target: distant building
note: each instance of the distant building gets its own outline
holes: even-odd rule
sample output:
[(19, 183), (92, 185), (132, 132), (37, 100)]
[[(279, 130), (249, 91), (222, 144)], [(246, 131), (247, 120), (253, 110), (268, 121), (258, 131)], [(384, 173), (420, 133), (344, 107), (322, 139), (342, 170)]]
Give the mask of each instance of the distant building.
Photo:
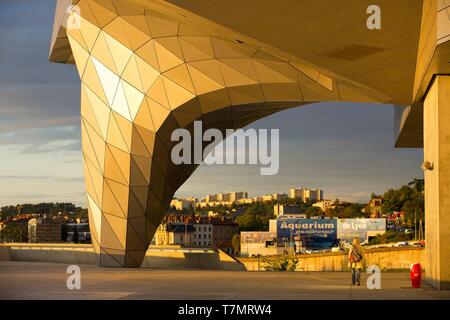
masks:
[(323, 190), (319, 189), (313, 189), (311, 190), (310, 191), (310, 201), (322, 201), (323, 199)]
[(207, 195), (205, 199), (205, 203), (206, 201), (207, 203), (219, 201), (218, 196), (219, 195)]
[(260, 197), (257, 197), (257, 201), (263, 201), (261, 202), (272, 201), (279, 201), (279, 202), (284, 200), (287, 199), (288, 196), (284, 193), (273, 193), (275, 194), (270, 194), (264, 195)]
[(65, 227), (67, 231), (67, 237), (66, 239), (62, 239), (63, 241), (81, 243), (91, 243), (91, 235), (88, 223), (66, 223)]
[(302, 208), (299, 206), (293, 205), (289, 205), (278, 204), (274, 205), (274, 213), (275, 217), (278, 217), (284, 215), (292, 215), (303, 214), (304, 212), (303, 208)]
[(277, 246), (276, 239), (276, 233), (268, 231), (253, 231), (251, 232), (241, 232), (240, 239), (240, 254), (243, 256), (255, 256), (259, 255), (264, 256), (281, 254), (285, 249)]
[(33, 218), (28, 221), (28, 242), (33, 243), (61, 243), (61, 228), (63, 221), (63, 217), (58, 216), (56, 217), (43, 217)]
[(248, 192), (244, 191), (239, 191), (241, 192), (233, 192), (229, 193), (229, 201), (232, 202), (238, 202), (240, 200), (249, 198), (248, 197)]
[(355, 237), (359, 238), (361, 243), (367, 243), (370, 239), (370, 238), (386, 232), (386, 219), (380, 218), (371, 219), (363, 218), (357, 218), (353, 219), (337, 219), (337, 235), (338, 239), (348, 241), (346, 242), (351, 242)]
[(405, 221), (405, 212), (399, 212), (395, 211), (393, 212), (387, 216), (387, 219), (388, 223), (401, 224), (403, 224)]
[(195, 232), (193, 224), (175, 223), (170, 223), (166, 224), (162, 223), (158, 228), (156, 232), (154, 237), (155, 241), (155, 245), (160, 245), (164, 246), (171, 245), (192, 245), (194, 232)]
[(289, 189), (289, 198), (292, 199), (300, 199), (304, 202), (313, 201), (318, 201), (323, 200), (323, 190), (319, 189), (314, 189), (302, 188), (296, 187), (298, 188), (293, 188)]
[(233, 253), (234, 251), (233, 243), (232, 243), (234, 235), (239, 235), (239, 225), (231, 221), (224, 219), (213, 219), (213, 243), (214, 247), (218, 248), (224, 251), (229, 253)]
[(289, 198), (292, 199), (297, 199), (302, 198), (302, 196), (301, 189), (299, 188), (292, 188), (290, 189), (289, 190)]
[(194, 230), (192, 242), (194, 246), (201, 247), (205, 247), (203, 248), (211, 247), (213, 243), (213, 225), (211, 224), (207, 224), (197, 223), (192, 225)]
[(233, 249), (232, 241), (235, 234), (239, 234), (239, 225), (228, 219), (216, 217), (200, 217), (173, 215), (167, 215), (163, 222), (158, 228), (154, 238), (154, 245), (187, 245), (197, 247), (202, 247), (207, 248), (214, 247), (231, 253)]
[(373, 218), (380, 218), (381, 216), (381, 209), (382, 199), (380, 198), (374, 198), (370, 200), (369, 205), (369, 209), (370, 217)]
[(234, 192), (214, 194), (205, 196), (205, 199), (198, 203), (197, 205), (201, 207), (206, 207), (207, 205), (212, 206), (221, 205), (230, 206), (234, 203), (238, 203), (243, 200), (248, 198), (248, 193), (245, 191), (241, 191), (237, 192), (235, 190)]
[(195, 200), (194, 198), (191, 198), (187, 199), (172, 199), (171, 204), (170, 202), (170, 207), (175, 207), (175, 209), (180, 211), (185, 210), (189, 210), (190, 206), (195, 207)]
[(321, 200), (313, 204), (314, 207), (318, 207), (319, 208), (324, 212), (327, 210), (325, 209), (333, 208), (335, 207), (332, 200)]
[(251, 204), (255, 202), (256, 201), (252, 198), (242, 198), (244, 199), (240, 199), (236, 202), (239, 204)]

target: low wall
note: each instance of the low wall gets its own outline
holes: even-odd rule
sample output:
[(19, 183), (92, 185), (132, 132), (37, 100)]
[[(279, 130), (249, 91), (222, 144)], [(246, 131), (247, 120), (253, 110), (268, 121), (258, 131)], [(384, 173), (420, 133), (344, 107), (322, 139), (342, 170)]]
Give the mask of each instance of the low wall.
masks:
[(246, 271), (245, 267), (241, 262), (234, 259), (222, 251), (206, 250), (202, 251), (198, 250), (185, 250), (181, 249), (169, 250), (165, 248), (160, 250), (150, 247), (147, 252), (141, 267), (158, 268), (173, 268), (177, 269), (194, 268), (204, 269)]
[[(166, 246), (162, 247), (154, 246), (150, 246), (143, 261), (141, 267), (154, 268), (164, 268), (183, 269), (187, 268), (223, 270), (245, 271), (245, 267), (240, 261), (236, 260), (220, 250), (189, 248), (183, 248), (179, 246)], [(94, 251), (92, 245), (54, 244), (0, 244), (0, 261), (4, 260), (23, 261), (46, 262), (73, 264), (86, 264), (94, 265), (98, 263), (98, 256)]]
[[(412, 248), (406, 247), (404, 248), (388, 248), (370, 249), (366, 250), (364, 256), (365, 266), (376, 265), (382, 270), (400, 270), (409, 269), (411, 264), (419, 262), (424, 270), (426, 268), (425, 261), (425, 250), (421, 248)], [(296, 271), (348, 271), (348, 264), (347, 255), (342, 253), (322, 253), (320, 254), (312, 254), (296, 255), (299, 260)], [(252, 271), (264, 270), (263, 266), (265, 261), (276, 259), (276, 257), (273, 256), (269, 257), (260, 257), (258, 269), (258, 258), (238, 258), (245, 266), (247, 270)]]
[(7, 247), (1, 247), (0, 245), (0, 261), (10, 261), (11, 259), (9, 251), (9, 248)]

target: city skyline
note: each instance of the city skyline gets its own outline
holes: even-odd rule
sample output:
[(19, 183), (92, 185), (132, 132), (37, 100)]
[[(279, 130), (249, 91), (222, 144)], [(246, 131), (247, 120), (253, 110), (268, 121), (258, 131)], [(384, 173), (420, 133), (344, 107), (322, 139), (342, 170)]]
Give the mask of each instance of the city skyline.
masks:
[[(85, 207), (84, 184), (82, 176), (79, 109), (79, 78), (71, 67), (48, 63), (48, 44), (55, 1), (42, 1), (38, 4), (28, 1), (16, 1), (3, 5), (0, 14), (0, 43), (2, 73), (0, 77), (0, 149), (2, 153), (0, 176), (3, 183), (0, 187), (0, 205), (45, 201), (64, 202), (70, 201)], [(414, 178), (421, 178), (423, 174), (419, 167), (422, 157), (422, 149), (393, 149), (394, 139), (392, 117), (393, 109), (392, 105), (376, 105), (357, 103), (322, 103), (285, 111), (253, 123), (250, 127), (259, 128), (280, 128), (280, 173), (275, 176), (259, 176), (259, 166), (200, 166), (190, 179), (179, 189), (175, 196), (183, 197), (222, 192), (226, 190), (248, 190), (251, 195), (270, 193), (274, 190), (288, 190), (290, 186), (303, 185), (317, 186), (327, 191), (327, 197), (360, 202), (367, 201), (372, 192), (380, 193), (407, 183)]]

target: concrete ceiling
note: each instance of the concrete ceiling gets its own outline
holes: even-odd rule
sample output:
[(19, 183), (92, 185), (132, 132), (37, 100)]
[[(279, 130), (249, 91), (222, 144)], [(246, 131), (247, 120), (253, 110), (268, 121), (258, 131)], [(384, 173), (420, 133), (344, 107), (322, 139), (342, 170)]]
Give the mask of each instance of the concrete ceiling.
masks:
[[(321, 67), (377, 90), (391, 97), (399, 104), (410, 104), (413, 96), (414, 78), (421, 24), (422, 0), (348, 0), (344, 1), (290, 0), (189, 0), (167, 0), (168, 2), (258, 41), (286, 52), (317, 66)], [(381, 9), (381, 30), (369, 30), (365, 24), (369, 15), (365, 12), (370, 4), (378, 4)]]
[[(376, 101), (412, 107), (400, 109), (397, 147), (419, 147), (423, 144), (420, 139), (422, 126), (421, 102), (432, 77), (437, 74), (450, 74), (450, 0), (347, 0), (343, 1), (329, 0), (167, 0), (113, 0), (116, 5), (139, 6), (162, 15), (185, 21), (223, 38), (244, 43), (249, 46), (257, 47), (285, 61), (292, 61), (311, 66), (329, 78), (344, 81), (363, 94), (374, 97)], [(51, 49), (51, 60), (57, 62), (74, 63), (64, 29), (60, 26), (67, 4), (76, 4), (79, 0), (58, 0)], [(369, 30), (366, 25), (368, 7), (374, 3), (381, 8), (381, 30)]]

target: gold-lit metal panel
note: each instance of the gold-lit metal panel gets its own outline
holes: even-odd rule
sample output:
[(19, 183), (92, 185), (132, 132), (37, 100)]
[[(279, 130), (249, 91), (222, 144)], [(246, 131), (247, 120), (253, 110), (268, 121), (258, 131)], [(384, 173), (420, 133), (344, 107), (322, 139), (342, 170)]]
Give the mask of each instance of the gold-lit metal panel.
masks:
[[(390, 102), (391, 98), (383, 94), (299, 60), (283, 58), (256, 45), (221, 36), (204, 29), (176, 14), (171, 15), (117, 0), (74, 0), (79, 9), (79, 26), (65, 31), (81, 80), (81, 119), (83, 156), (90, 225), (94, 247), (100, 255), (100, 264), (104, 266), (140, 267), (148, 246), (169, 205), (174, 193), (192, 174), (198, 165), (176, 165), (171, 162), (170, 151), (173, 145), (169, 137), (174, 129), (185, 128), (192, 130), (194, 120), (202, 120), (204, 130), (213, 127), (222, 130), (242, 127), (258, 119), (282, 110), (318, 101)], [(55, 61), (70, 63), (69, 59), (55, 47), (52, 56)]]

